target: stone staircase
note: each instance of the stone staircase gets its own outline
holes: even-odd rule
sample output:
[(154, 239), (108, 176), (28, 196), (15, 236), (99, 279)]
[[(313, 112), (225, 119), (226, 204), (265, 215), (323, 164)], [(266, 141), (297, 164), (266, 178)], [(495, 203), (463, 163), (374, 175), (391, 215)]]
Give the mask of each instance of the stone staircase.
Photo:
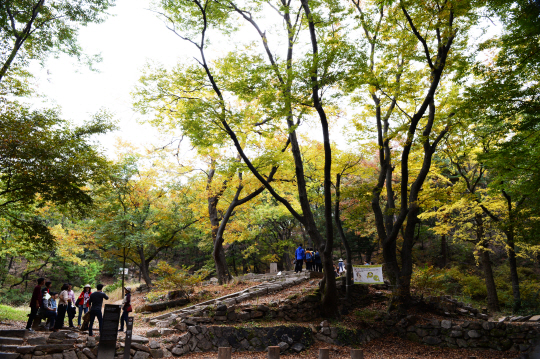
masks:
[(314, 276), (311, 272), (304, 272), (297, 274), (293, 272), (282, 272), (280, 276), (267, 274), (259, 275), (250, 275), (250, 279), (258, 281), (265, 280), (266, 282), (259, 284), (241, 291), (190, 306), (168, 313), (145, 319), (152, 324), (162, 328), (166, 328), (171, 326), (172, 322), (178, 318), (182, 319), (190, 317), (204, 317), (204, 312), (209, 310), (211, 307), (223, 305), (230, 307), (255, 298), (265, 296), (272, 293), (278, 292), (287, 288), (298, 285)]

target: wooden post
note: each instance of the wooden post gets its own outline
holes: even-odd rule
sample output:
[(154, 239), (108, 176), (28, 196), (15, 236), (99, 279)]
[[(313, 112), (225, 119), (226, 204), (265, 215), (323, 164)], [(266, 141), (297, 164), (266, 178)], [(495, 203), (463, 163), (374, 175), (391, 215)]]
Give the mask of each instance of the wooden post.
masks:
[(322, 348), (320, 349), (319, 350), (319, 359), (329, 359), (329, 348)]
[(269, 346), (268, 349), (268, 359), (279, 359), (280, 357), (280, 347), (278, 346)]
[(363, 352), (363, 350), (361, 349), (351, 349), (351, 359), (364, 359)]
[(231, 351), (232, 351), (231, 347), (219, 347), (218, 350), (218, 359), (231, 359)]

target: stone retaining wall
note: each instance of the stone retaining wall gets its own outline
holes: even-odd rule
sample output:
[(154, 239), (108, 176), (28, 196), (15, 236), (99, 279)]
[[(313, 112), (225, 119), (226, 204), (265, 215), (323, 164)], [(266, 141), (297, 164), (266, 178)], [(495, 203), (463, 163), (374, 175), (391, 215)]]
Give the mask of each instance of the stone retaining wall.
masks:
[(471, 322), (465, 321), (459, 323), (448, 320), (441, 321), (434, 319), (428, 322), (418, 323), (418, 318), (410, 316), (397, 322), (393, 320), (387, 320), (385, 324), (388, 330), (397, 334), (409, 340), (426, 344), (454, 348), (489, 348), (501, 351), (510, 350), (524, 352), (529, 350), (537, 341), (540, 337), (540, 329), (537, 325), (523, 324), (509, 324), (502, 322), (478, 321)]

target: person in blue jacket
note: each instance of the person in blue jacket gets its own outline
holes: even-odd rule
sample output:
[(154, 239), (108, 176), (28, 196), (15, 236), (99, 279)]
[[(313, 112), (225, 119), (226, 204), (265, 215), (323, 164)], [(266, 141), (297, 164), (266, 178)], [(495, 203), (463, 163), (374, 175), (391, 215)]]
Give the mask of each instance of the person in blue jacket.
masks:
[(305, 256), (305, 252), (301, 245), (299, 245), (295, 252), (295, 261), (296, 259), (295, 268), (295, 273), (302, 272), (303, 260), (304, 262)]

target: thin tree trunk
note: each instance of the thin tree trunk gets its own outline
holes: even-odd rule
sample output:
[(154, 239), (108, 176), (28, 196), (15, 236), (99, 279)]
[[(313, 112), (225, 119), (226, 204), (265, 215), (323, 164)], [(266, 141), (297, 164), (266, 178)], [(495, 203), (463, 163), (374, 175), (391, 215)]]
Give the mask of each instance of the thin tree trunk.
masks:
[[(517, 261), (515, 249), (515, 216), (514, 211), (512, 207), (512, 200), (510, 196), (507, 192), (503, 190), (502, 192), (507, 201), (508, 213), (508, 226), (506, 232), (507, 240), (509, 249), (508, 251), (511, 281), (514, 301), (513, 306), (513, 312), (518, 311), (521, 307), (521, 298), (520, 291), (519, 278), (517, 270)], [(518, 202), (517, 207), (524, 201), (524, 198)]]
[(489, 251), (485, 236), (484, 228), (483, 219), (481, 214), (475, 215), (475, 219), (477, 226), (477, 241), (480, 253), (484, 275), (487, 292), (488, 309), (491, 314), (500, 311), (499, 303), (498, 299), (496, 286), (494, 280), (491, 260)]
[(441, 238), (441, 256), (440, 267), (442, 268), (446, 267), (447, 263), (447, 255), (448, 257), (447, 250), (447, 244), (446, 235), (442, 235)]
[(352, 284), (353, 286), (352, 259), (352, 253), (347, 239), (344, 232), (341, 221), (340, 214), (340, 194), (341, 174), (337, 174), (336, 177), (336, 185), (335, 183), (336, 193), (335, 205), (334, 209), (335, 211), (334, 215), (336, 226), (342, 242), (345, 247), (346, 253), (346, 261), (346, 295), (347, 299), (350, 299)]

